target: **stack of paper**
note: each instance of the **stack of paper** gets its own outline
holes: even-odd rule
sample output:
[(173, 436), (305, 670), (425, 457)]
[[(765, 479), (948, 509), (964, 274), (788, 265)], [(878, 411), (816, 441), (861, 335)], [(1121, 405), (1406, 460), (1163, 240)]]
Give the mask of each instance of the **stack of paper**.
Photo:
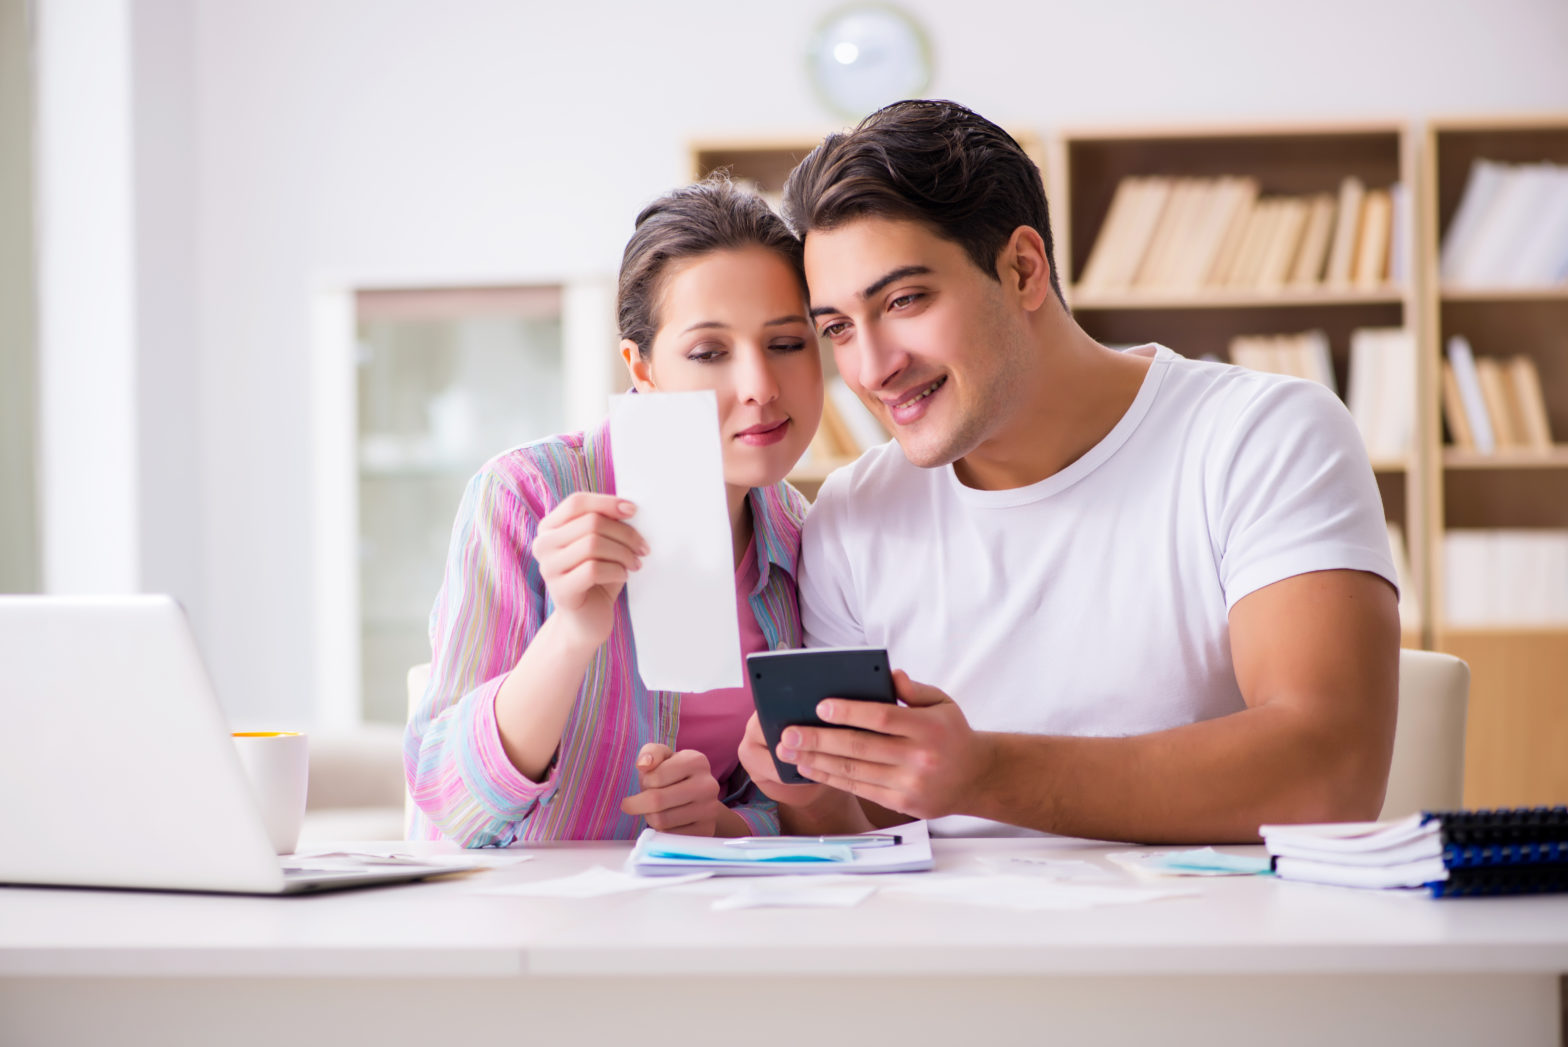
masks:
[(867, 835), (896, 838), (896, 843), (879, 846), (856, 846), (834, 837), (769, 837), (750, 842), (670, 834), (644, 829), (626, 863), (629, 870), (643, 876), (666, 876), (705, 872), (715, 875), (848, 874), (923, 871), (934, 867), (926, 822), (918, 821)]

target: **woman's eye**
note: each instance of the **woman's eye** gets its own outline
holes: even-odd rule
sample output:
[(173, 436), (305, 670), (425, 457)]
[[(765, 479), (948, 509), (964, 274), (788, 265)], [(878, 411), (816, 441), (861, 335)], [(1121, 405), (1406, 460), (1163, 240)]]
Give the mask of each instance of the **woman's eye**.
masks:
[(686, 354), (688, 359), (700, 363), (710, 363), (722, 358), (725, 354), (724, 349), (717, 347), (696, 347)]
[(796, 352), (805, 349), (805, 341), (791, 339), (773, 343), (771, 347), (775, 352), (787, 353)]

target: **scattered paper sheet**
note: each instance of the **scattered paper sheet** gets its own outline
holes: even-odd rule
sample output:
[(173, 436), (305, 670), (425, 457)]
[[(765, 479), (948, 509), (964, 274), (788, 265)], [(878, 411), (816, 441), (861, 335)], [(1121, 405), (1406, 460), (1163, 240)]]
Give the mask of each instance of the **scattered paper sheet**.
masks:
[(698, 392), (631, 394), (611, 397), (610, 432), (617, 494), (639, 506), (631, 521), (651, 550), (626, 584), (639, 675), (648, 689), (693, 692), (743, 685), (731, 534), (726, 504), (716, 398), (711, 389)]
[(858, 905), (875, 892), (875, 886), (851, 885), (824, 885), (814, 884), (807, 886), (781, 887), (773, 881), (747, 887), (717, 900), (711, 906), (715, 911), (775, 907), (800, 908), (846, 908)]
[(447, 865), (467, 867), (477, 866), (497, 868), (534, 860), (535, 855), (499, 849), (467, 850), (460, 853), (438, 853), (423, 856), (387, 848), (380, 848), (364, 851), (309, 851), (287, 856), (288, 864), (302, 866), (325, 862), (352, 862), (358, 865)]
[(1065, 882), (1114, 882), (1121, 878), (1116, 873), (1087, 861), (1075, 859), (1057, 859), (1028, 855), (983, 857), (978, 859), (981, 864), (1000, 874), (1025, 875)]
[(937, 900), (1026, 911), (1049, 910), (1074, 910), (1106, 905), (1129, 904), (1197, 895), (1196, 891), (1163, 888), (1059, 883), (1037, 877), (1009, 875), (985, 875), (968, 877), (911, 877), (908, 883), (883, 885), (884, 890), (917, 895)]
[(1237, 856), (1217, 852), (1211, 846), (1197, 849), (1174, 851), (1132, 851), (1107, 853), (1107, 859), (1136, 874), (1147, 877), (1180, 876), (1216, 876), (1261, 875), (1271, 873), (1270, 859)]
[(711, 874), (706, 873), (664, 878), (639, 877), (632, 874), (597, 866), (567, 877), (487, 888), (481, 893), (527, 897), (583, 899), (600, 897), (619, 893), (656, 888), (703, 879)]

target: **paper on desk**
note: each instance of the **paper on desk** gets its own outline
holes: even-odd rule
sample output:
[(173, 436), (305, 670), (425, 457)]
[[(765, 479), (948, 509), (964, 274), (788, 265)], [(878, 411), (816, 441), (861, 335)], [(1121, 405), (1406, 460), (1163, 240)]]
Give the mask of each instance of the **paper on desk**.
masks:
[(718, 911), (727, 910), (776, 907), (793, 908), (846, 908), (858, 905), (876, 891), (876, 886), (852, 885), (826, 885), (816, 884), (782, 887), (773, 881), (748, 886), (714, 902), (710, 908)]
[(501, 849), (469, 850), (418, 855), (393, 847), (372, 847), (365, 850), (345, 851), (314, 850), (295, 853), (288, 858), (292, 862), (307, 863), (330, 862), (350, 862), (366, 865), (384, 864), (391, 865), (450, 865), (468, 867), (479, 866), (488, 868), (501, 867), (533, 860), (535, 855)]
[(1121, 878), (1111, 871), (1087, 861), (1074, 859), (1058, 859), (1027, 855), (1010, 855), (1006, 856), (982, 857), (979, 861), (1000, 874), (1027, 875), (1065, 882), (1098, 882), (1115, 881)]
[(1107, 859), (1136, 874), (1149, 877), (1174, 876), (1212, 876), (1265, 875), (1270, 873), (1271, 867), (1268, 857), (1255, 858), (1232, 855), (1215, 851), (1211, 846), (1195, 849), (1176, 851), (1128, 851), (1107, 853)]
[(1105, 905), (1128, 904), (1196, 895), (1195, 891), (1140, 887), (1060, 883), (1037, 877), (998, 874), (988, 876), (929, 878), (912, 878), (907, 882), (885, 885), (884, 890), (917, 895), (938, 900), (1027, 911), (1036, 910), (1075, 910)]
[(610, 432), (617, 494), (638, 505), (631, 521), (651, 550), (627, 582), (628, 604), (640, 677), (648, 689), (693, 692), (743, 685), (731, 534), (726, 503), (716, 399), (711, 389), (697, 392), (631, 394), (611, 397)]
[(637, 876), (599, 866), (595, 866), (567, 877), (488, 888), (481, 893), (529, 897), (585, 899), (632, 891), (661, 887), (703, 879), (711, 874), (705, 873), (655, 879)]

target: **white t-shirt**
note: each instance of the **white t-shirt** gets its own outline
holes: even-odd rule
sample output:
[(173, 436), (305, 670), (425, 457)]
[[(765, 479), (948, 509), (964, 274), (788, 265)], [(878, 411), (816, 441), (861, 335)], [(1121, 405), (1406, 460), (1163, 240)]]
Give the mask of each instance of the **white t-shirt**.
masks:
[[(1381, 503), (1364, 445), (1346, 409), (1330, 390), (1311, 382), (1184, 358), (1165, 347), (1151, 345), (1128, 351), (1153, 358), (1144, 382), (1125, 416), (1102, 441), (1062, 471), (1024, 488), (983, 492), (960, 484), (952, 466), (926, 469), (910, 465), (895, 442), (877, 448), (828, 477), (806, 521), (799, 582), (807, 645), (885, 645), (892, 666), (951, 695), (976, 730), (1081, 736), (1132, 736), (1222, 716), (1245, 708), (1231, 664), (1227, 612), (1243, 596), (1286, 577), (1322, 569), (1370, 571), (1397, 585)], [(932, 831), (948, 835), (1021, 834), (1025, 831), (982, 819), (954, 816), (933, 821)]]

